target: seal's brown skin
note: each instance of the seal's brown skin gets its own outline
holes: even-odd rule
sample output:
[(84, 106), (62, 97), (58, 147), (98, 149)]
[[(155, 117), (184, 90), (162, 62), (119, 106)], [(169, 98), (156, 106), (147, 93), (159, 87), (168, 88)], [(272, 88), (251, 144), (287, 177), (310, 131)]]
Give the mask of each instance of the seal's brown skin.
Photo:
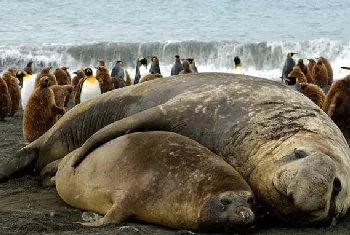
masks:
[(342, 132), (349, 145), (350, 143), (350, 75), (348, 75), (342, 79), (337, 80), (333, 83), (328, 93), (327, 94), (326, 99), (323, 105), (323, 109), (337, 125)]
[(38, 138), (42, 135), (48, 130), (56, 123), (58, 119), (58, 115), (64, 115), (64, 109), (58, 107), (55, 103), (55, 97), (54, 93), (52, 89), (48, 88), (49, 81), (49, 77), (42, 77), (40, 80), (40, 87), (36, 88), (35, 90), (29, 98), (24, 110), (23, 119), (23, 136), (27, 141), (32, 142)]
[(96, 71), (96, 75), (95, 77), (99, 82), (100, 83), (101, 93), (104, 93), (109, 91), (114, 90), (114, 86), (111, 76), (110, 78), (110, 73), (108, 69), (104, 66), (98, 66)]
[(307, 78), (306, 77), (299, 67), (298, 66), (294, 66), (292, 71), (290, 72), (288, 76), (295, 77), (296, 77), (298, 82), (301, 83), (305, 83), (307, 82)]
[(35, 82), (35, 88), (41, 87), (40, 86), (40, 79), (45, 76), (48, 77), (49, 81), (49, 86), (56, 85), (58, 85), (56, 78), (50, 71), (50, 67), (44, 67), (41, 71), (37, 76)]
[(321, 108), (325, 99), (325, 96), (322, 90), (316, 85), (308, 83), (302, 83), (300, 84), (301, 88), (300, 92), (306, 96), (310, 99), (318, 106)]
[(309, 69), (310, 75), (311, 73), (311, 77), (313, 81), (314, 82), (315, 82), (314, 79), (313, 72), (313, 68), (316, 63), (317, 62), (313, 59), (307, 59), (309, 62), (307, 66)]
[(15, 154), (6, 162), (0, 165), (0, 179), (8, 178), (31, 164), (39, 171), (49, 163), (61, 158), (73, 150), (81, 147), (75, 155), (78, 164), (89, 152), (112, 139), (130, 132), (157, 130), (176, 132), (195, 140), (220, 156), (237, 170), (248, 182), (264, 207), (279, 219), (292, 223), (305, 225), (318, 222), (327, 223), (334, 216), (343, 216), (350, 206), (350, 177), (349, 146), (336, 124), (312, 101), (298, 92), (280, 83), (260, 78), (236, 74), (214, 73), (194, 73), (155, 80), (109, 92), (78, 105), (64, 115), (51, 129), (38, 139)]
[(141, 79), (140, 83), (153, 80), (157, 78), (162, 78), (164, 77), (160, 74), (148, 74), (146, 75)]
[(327, 84), (330, 85), (333, 83), (333, 70), (329, 62), (326, 58), (322, 57), (319, 57), (319, 60), (321, 60), (325, 66), (327, 70), (328, 82)]
[(183, 70), (178, 74), (185, 74), (192, 73), (192, 71), (189, 63), (186, 59), (185, 62), (184, 60), (182, 64), (183, 68)]
[(57, 106), (63, 109), (66, 101), (66, 98), (71, 94), (73, 87), (72, 89), (72, 85), (63, 85), (65, 86), (58, 85), (54, 85), (49, 87), (53, 90), (55, 97), (55, 102)]
[(56, 78), (57, 84), (60, 85), (69, 85), (70, 83), (69, 79), (66, 72), (62, 69), (58, 67), (59, 68), (56, 68), (53, 74)]
[(11, 99), (6, 82), (0, 77), (0, 121), (3, 121), (9, 114), (11, 110)]
[(2, 74), (2, 77), (5, 82), (6, 82), (11, 99), (11, 109), (9, 117), (10, 116), (14, 116), (14, 114), (18, 111), (20, 103), (20, 90), (18, 85), (18, 81), (17, 79), (10, 70), (9, 70)]
[(318, 60), (316, 64), (314, 65), (313, 70), (313, 77), (316, 85), (317, 85), (322, 88), (326, 87), (328, 84), (328, 72), (326, 67), (322, 61), (323, 60)]
[(96, 222), (85, 223), (88, 225), (100, 225), (110, 223), (120, 223), (129, 217), (133, 217), (139, 220), (178, 229), (203, 230), (213, 229), (217, 232), (240, 228), (251, 224), (254, 220), (255, 216), (253, 212), (254, 196), (249, 186), (236, 170), (219, 157), (200, 144), (186, 137), (170, 132), (141, 132), (123, 136), (108, 142), (88, 155), (76, 168), (71, 167), (74, 156), (74, 152), (66, 156), (60, 163), (59, 169), (56, 175), (56, 188), (59, 195), (64, 201), (73, 207), (106, 215), (102, 219)]
[(303, 63), (303, 59), (299, 59), (297, 65), (295, 66), (298, 66), (304, 74), (306, 78), (308, 84), (309, 83), (314, 83), (311, 73), (308, 66)]

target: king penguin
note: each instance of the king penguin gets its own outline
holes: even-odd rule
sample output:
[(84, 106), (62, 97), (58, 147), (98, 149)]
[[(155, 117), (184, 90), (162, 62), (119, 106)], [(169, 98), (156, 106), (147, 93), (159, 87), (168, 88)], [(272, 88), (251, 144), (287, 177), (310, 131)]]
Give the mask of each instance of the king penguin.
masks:
[(36, 78), (36, 74), (25, 74), (25, 72), (21, 70), (18, 70), (16, 74), (16, 76), (21, 82), (22, 80), (21, 97), (21, 104), (24, 111), (24, 109), (26, 104), (30, 96), (34, 90), (35, 82)]
[(93, 75), (93, 72), (91, 68), (86, 68), (84, 71), (86, 78), (82, 81), (80, 89), (80, 96), (79, 103), (83, 102), (101, 94), (101, 90), (99, 82)]

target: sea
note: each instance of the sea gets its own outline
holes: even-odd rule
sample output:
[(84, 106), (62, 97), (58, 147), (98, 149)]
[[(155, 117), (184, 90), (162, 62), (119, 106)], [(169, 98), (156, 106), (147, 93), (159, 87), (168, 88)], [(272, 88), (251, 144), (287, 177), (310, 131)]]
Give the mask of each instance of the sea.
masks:
[(131, 75), (135, 75), (135, 65), (138, 57), (158, 56), (163, 76), (169, 76), (174, 57), (177, 53), (183, 58), (194, 58), (199, 72), (233, 72), (234, 56), (240, 56), (244, 74), (278, 80), (288, 51), (297, 53), (294, 57), (296, 61), (301, 58), (307, 63), (307, 59), (322, 56), (328, 58), (334, 70), (335, 79), (344, 78), (350, 71), (342, 70), (340, 66), (350, 66), (350, 26), (348, 18), (350, 10), (349, 0), (271, 0), (267, 1), (255, 0), (81, 0), (0, 0), (0, 69), (11, 67), (22, 70), (29, 60), (34, 60), (34, 70), (39, 70), (43, 65), (56, 66), (68, 66), (71, 72), (81, 68), (98, 66), (98, 59), (104, 59), (108, 67), (112, 69), (114, 62), (121, 59)]

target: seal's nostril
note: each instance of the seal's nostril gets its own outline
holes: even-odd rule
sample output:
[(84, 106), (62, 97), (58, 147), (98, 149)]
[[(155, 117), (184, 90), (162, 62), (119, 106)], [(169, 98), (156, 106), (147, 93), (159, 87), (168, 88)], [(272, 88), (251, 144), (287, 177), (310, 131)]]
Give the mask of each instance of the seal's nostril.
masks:
[(247, 224), (250, 220), (249, 215), (246, 211), (242, 211), (239, 213), (241, 216), (244, 224)]
[(338, 195), (342, 188), (341, 183), (341, 181), (337, 178), (335, 178), (333, 182), (333, 188), (332, 197), (336, 197)]

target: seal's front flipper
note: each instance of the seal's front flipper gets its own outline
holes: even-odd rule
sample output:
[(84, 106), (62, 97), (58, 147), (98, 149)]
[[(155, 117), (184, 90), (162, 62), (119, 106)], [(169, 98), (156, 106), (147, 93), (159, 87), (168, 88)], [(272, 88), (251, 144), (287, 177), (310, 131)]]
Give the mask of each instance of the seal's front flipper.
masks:
[(130, 216), (128, 213), (126, 213), (125, 209), (121, 208), (119, 204), (118, 203), (114, 203), (112, 207), (106, 214), (104, 217), (95, 221), (81, 223), (82, 225), (87, 226), (100, 226), (112, 223), (119, 224), (125, 220)]
[(133, 115), (110, 124), (101, 129), (94, 134), (83, 144), (81, 148), (77, 149), (74, 155), (72, 162), (72, 167), (77, 167), (83, 160), (88, 154), (98, 147), (107, 142), (111, 140), (126, 134), (134, 132), (152, 131), (165, 129), (165, 127), (169, 126), (171, 119), (167, 118), (166, 113), (162, 111), (161, 107), (157, 106), (144, 111)]
[(0, 168), (0, 181), (3, 181), (9, 179), (13, 177), (16, 177), (24, 175), (36, 162), (38, 158), (39, 154), (38, 149), (33, 147), (27, 146), (20, 150), (15, 154), (8, 159), (1, 163)]

